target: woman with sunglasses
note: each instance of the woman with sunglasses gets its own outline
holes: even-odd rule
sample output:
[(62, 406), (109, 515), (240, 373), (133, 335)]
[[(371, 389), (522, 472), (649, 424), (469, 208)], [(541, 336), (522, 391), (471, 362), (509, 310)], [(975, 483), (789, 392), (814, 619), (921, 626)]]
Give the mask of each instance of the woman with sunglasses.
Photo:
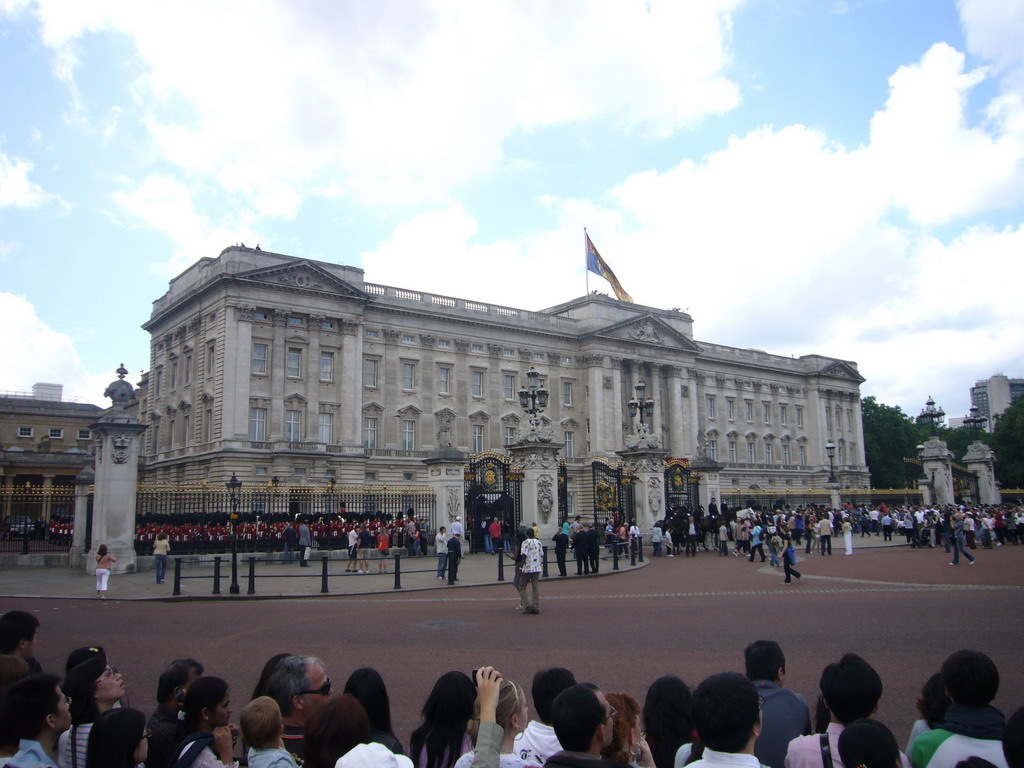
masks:
[(98, 716), (91, 729), (88, 740), (85, 768), (135, 768), (146, 760), (148, 753), (148, 732), (145, 727), (145, 716), (138, 710), (127, 708), (117, 708), (105, 712)]
[(70, 700), (71, 728), (60, 735), (58, 746), (58, 765), (62, 768), (85, 768), (88, 744), (93, 723), (100, 715), (113, 709), (115, 705), (126, 693), (123, 678), (108, 662), (106, 655), (101, 651), (69, 670), (61, 687)]

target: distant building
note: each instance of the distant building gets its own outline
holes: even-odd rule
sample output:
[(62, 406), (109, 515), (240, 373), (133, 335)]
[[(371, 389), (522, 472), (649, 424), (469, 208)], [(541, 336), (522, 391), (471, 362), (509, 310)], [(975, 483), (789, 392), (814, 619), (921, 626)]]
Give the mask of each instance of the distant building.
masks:
[[(28, 514), (33, 519), (70, 514), (70, 489), (81, 471), (93, 463), (90, 425), (96, 422), (103, 409), (98, 406), (63, 399), (63, 385), (37, 383), (31, 392), (0, 392), (0, 472), (3, 481), (0, 490), (0, 536), (7, 536), (15, 523)], [(28, 504), (26, 494), (42, 492), (39, 503)], [(63, 493), (54, 496), (55, 504), (51, 507), (48, 494), (52, 491)]]
[(447, 444), (468, 454), (503, 450), (515, 440), (525, 419), (517, 394), (530, 367), (538, 369), (552, 396), (544, 417), (566, 459), (570, 499), (586, 509), (592, 459), (615, 460), (632, 428), (626, 405), (641, 379), (655, 404), (650, 426), (672, 458), (708, 457), (722, 464), (722, 494), (740, 493), (747, 488), (823, 489), (828, 476), (827, 442), (836, 445), (835, 470), (842, 486), (867, 488), (859, 386), (863, 380), (853, 362), (815, 355), (792, 358), (694, 340), (690, 315), (620, 301), (595, 293), (544, 310), (532, 311), (365, 282), (362, 269), (232, 246), (215, 258), (203, 258), (173, 279), (143, 327), (152, 335), (150, 369), (141, 382), (139, 418), (147, 425), (142, 471), (145, 481), (222, 483), (234, 472), (247, 483), (266, 483), (275, 477), (291, 485), (423, 483), (428, 478), (423, 459)]
[(1024, 394), (1024, 378), (1012, 378), (999, 374), (984, 380), (977, 381), (970, 391), (972, 405), (978, 408), (979, 416), (984, 417), (987, 422), (985, 429), (990, 432), (994, 429), (999, 417), (1004, 413), (1017, 398)]

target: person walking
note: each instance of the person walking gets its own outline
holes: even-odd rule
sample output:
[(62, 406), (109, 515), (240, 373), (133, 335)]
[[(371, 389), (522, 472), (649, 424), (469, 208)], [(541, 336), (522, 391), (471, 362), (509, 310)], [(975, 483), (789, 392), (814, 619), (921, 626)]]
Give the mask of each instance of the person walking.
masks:
[(791, 578), (793, 575), (799, 580), (802, 574), (791, 566), (797, 563), (795, 548), (791, 542), (787, 542), (787, 546), (783, 551), (783, 563), (785, 578), (783, 583), (788, 584), (792, 583)]
[(842, 524), (842, 532), (845, 548), (845, 555), (850, 557), (853, 553), (853, 528), (849, 519), (845, 519)]
[(448, 555), (447, 559), (448, 581), (448, 585), (454, 585), (458, 580), (457, 576), (459, 563), (462, 557), (461, 538), (459, 534), (454, 532), (454, 525), (453, 532), (447, 543), (447, 549)]
[(831, 542), (833, 530), (833, 524), (827, 513), (819, 522), (819, 536), (820, 552), (821, 556), (825, 556), (827, 551), (828, 556), (832, 556), (832, 549)]
[(961, 554), (968, 559), (970, 565), (975, 564), (976, 558), (964, 548), (966, 537), (964, 527), (964, 519), (962, 513), (956, 513), (953, 517), (953, 560), (948, 564), (953, 565), (959, 565), (959, 560)]
[(311, 556), (312, 540), (311, 532), (308, 524), (305, 519), (302, 519), (299, 525), (298, 536), (298, 542), (300, 553), (300, 567), (309, 567), (309, 557)]
[[(526, 538), (521, 545), (522, 567), (519, 582), (519, 590), (521, 603), (524, 607), (524, 614), (539, 614), (539, 580), (542, 570), (543, 551), (542, 546), (533, 529), (529, 527), (526, 531)], [(531, 594), (528, 600), (527, 593), (528, 585), (531, 589)]]
[(378, 573), (388, 573), (387, 563), (387, 559), (389, 555), (389, 536), (386, 527), (382, 526), (379, 530), (377, 537), (378, 563)]
[(153, 548), (156, 577), (156, 583), (160, 584), (164, 582), (166, 574), (168, 558), (170, 551), (170, 544), (165, 533), (158, 533)]
[(106, 544), (101, 544), (96, 551), (96, 567), (95, 571), (96, 577), (96, 581), (97, 597), (104, 600), (106, 599), (106, 595), (111, 565), (117, 562), (117, 558), (109, 551)]

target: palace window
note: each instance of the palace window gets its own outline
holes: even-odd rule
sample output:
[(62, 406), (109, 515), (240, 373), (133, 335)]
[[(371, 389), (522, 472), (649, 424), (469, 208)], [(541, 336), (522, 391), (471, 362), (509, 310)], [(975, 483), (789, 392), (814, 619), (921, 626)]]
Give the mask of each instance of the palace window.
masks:
[(302, 364), (302, 350), (298, 348), (288, 348), (287, 353), (286, 376), (290, 378), (298, 378), (301, 376)]
[(708, 419), (713, 420), (715, 419), (715, 402), (716, 398), (712, 395), (708, 395), (706, 398), (707, 416)]
[(284, 430), (284, 437), (286, 441), (293, 442), (301, 441), (302, 437), (301, 432), (301, 411), (297, 410), (287, 410), (285, 413)]
[(773, 445), (770, 443), (765, 443), (765, 464), (774, 464), (774, 454)]
[(771, 424), (771, 406), (770, 402), (762, 402), (763, 410), (763, 424)]
[(377, 426), (378, 422), (377, 418), (371, 417), (364, 418), (363, 429), (363, 442), (364, 448), (373, 449), (377, 448)]
[(318, 432), (319, 442), (326, 444), (331, 444), (333, 435), (333, 413), (318, 413)]
[(789, 444), (785, 443), (782, 446), (782, 463), (789, 466), (791, 457), (790, 454), (790, 448)]
[(484, 449), (484, 425), (478, 424), (473, 424), (473, 453), (481, 453)]
[(573, 381), (562, 381), (562, 405), (565, 407), (571, 407), (573, 404)]
[(806, 447), (801, 444), (798, 448), (798, 466), (806, 466)]
[(59, 428), (50, 428), (48, 431), (48, 437), (52, 439), (63, 439), (63, 429)]
[(753, 441), (748, 441), (747, 446), (747, 463), (755, 463), (755, 446)]
[(257, 375), (265, 375), (267, 372), (269, 345), (261, 343), (254, 343), (252, 346), (251, 369), (251, 373)]
[(708, 458), (713, 461), (717, 461), (718, 454), (717, 449), (718, 443), (716, 439), (711, 439), (708, 443), (707, 447), (708, 449)]
[(472, 397), (481, 398), (484, 396), (484, 371), (472, 371)]
[(410, 451), (415, 450), (415, 432), (416, 422), (413, 420), (402, 420), (401, 440), (402, 450)]
[(780, 424), (784, 426), (787, 425), (788, 419), (788, 410), (787, 405), (781, 403), (779, 407), (780, 417)]
[(570, 458), (575, 457), (575, 451), (574, 447), (575, 439), (575, 432), (566, 430), (563, 436), (565, 445), (564, 452), (565, 457)]
[(505, 427), (505, 445), (510, 446), (515, 444), (517, 435), (516, 432), (517, 432), (516, 427), (512, 426)]
[(727, 419), (731, 421), (735, 419), (735, 401), (731, 398), (726, 398), (727, 412)]
[(320, 381), (328, 382), (333, 381), (334, 375), (334, 353), (327, 351), (321, 351), (320, 356), (320, 366), (319, 375)]
[(516, 396), (516, 386), (515, 388), (516, 379), (515, 375), (504, 374), (503, 379), (504, 383), (503, 388), (503, 395), (505, 400), (514, 400)]
[(378, 361), (374, 359), (364, 359), (363, 364), (364, 387), (376, 388), (378, 385)]
[(450, 394), (451, 376), (452, 369), (450, 367), (442, 366), (438, 368), (438, 393), (445, 395)]
[(402, 387), (404, 391), (412, 391), (415, 389), (416, 381), (416, 363), (402, 363)]
[(252, 441), (262, 441), (266, 440), (266, 430), (267, 408), (250, 408), (249, 425), (249, 436)]
[(731, 439), (728, 443), (728, 461), (735, 464), (738, 460), (737, 455), (737, 442)]
[(795, 406), (796, 422), (797, 426), (803, 426), (804, 422), (803, 417), (803, 406)]

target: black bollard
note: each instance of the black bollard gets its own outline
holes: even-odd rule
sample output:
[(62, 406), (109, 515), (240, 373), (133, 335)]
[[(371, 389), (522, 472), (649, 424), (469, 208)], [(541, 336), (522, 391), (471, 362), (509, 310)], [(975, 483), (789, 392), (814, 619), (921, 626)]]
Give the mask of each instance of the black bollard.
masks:
[(548, 569), (549, 562), (548, 561), (548, 546), (542, 546), (543, 559), (542, 560), (542, 575), (545, 579), (549, 576)]
[(638, 558), (639, 562), (644, 562), (643, 548), (642, 544), (643, 540), (642, 536), (637, 538)]
[(329, 555), (323, 555), (322, 558), (321, 587), (321, 593), (326, 595), (329, 591), (328, 584), (328, 563)]
[(249, 565), (248, 574), (248, 578), (247, 595), (255, 595), (255, 571), (256, 557), (250, 556), (248, 560)]
[(394, 569), (395, 583), (393, 589), (402, 589), (401, 584), (401, 556), (399, 552), (394, 555)]
[(505, 581), (504, 572), (504, 552), (499, 551), (498, 556), (498, 574), (497, 579), (500, 583)]
[(612, 544), (613, 568), (615, 571), (619, 570), (619, 556), (618, 558), (619, 549), (618, 542)]
[(637, 562), (637, 548), (632, 546), (630, 548), (630, 565), (635, 566)]
[(174, 577), (173, 596), (181, 596), (181, 558), (175, 558)]
[(217, 595), (221, 594), (220, 585), (220, 576), (221, 556), (214, 556), (214, 563), (213, 590), (212, 594)]

